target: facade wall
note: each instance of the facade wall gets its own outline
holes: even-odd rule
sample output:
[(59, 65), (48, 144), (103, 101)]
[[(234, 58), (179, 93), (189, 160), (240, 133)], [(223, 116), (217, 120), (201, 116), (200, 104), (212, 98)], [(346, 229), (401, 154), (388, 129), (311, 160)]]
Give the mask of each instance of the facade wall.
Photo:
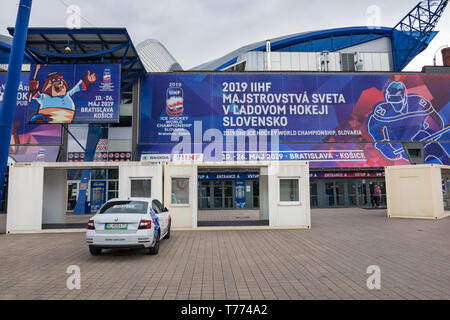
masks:
[(157, 165), (137, 163), (133, 162), (133, 163), (124, 164), (119, 167), (119, 197), (124, 198), (132, 196), (131, 191), (131, 179), (146, 179), (151, 180), (151, 194), (148, 195), (148, 197), (153, 197), (160, 200), (163, 198), (163, 170), (161, 165)]
[[(321, 69), (321, 52), (271, 52), (271, 71), (309, 71), (314, 72), (325, 71)], [(362, 60), (363, 67), (360, 71), (375, 71), (388, 72), (392, 71), (392, 60), (389, 52), (359, 52), (357, 57)], [(328, 71), (333, 72), (338, 72), (342, 71), (340, 52), (332, 52), (328, 54)], [(259, 70), (253, 70), (249, 68), (245, 71), (262, 71), (265, 69)], [(267, 59), (267, 53), (264, 53), (266, 62)], [(346, 51), (349, 52), (358, 52), (356, 51)], [(252, 62), (248, 63), (253, 66)]]
[(44, 182), (43, 207), (42, 224), (61, 224), (65, 223), (66, 203), (65, 198), (66, 200), (67, 179), (67, 175), (66, 171), (60, 170), (44, 170)]
[[(196, 165), (182, 165), (170, 164), (165, 166), (164, 171), (164, 204), (169, 210), (172, 220), (172, 226), (178, 228), (197, 228), (197, 221), (198, 199), (197, 192), (198, 188), (197, 169)], [(187, 184), (189, 195), (188, 202), (179, 203), (175, 198), (176, 196), (173, 191), (172, 188), (173, 179), (188, 179), (188, 186)]]
[(44, 167), (32, 168), (35, 170), (30, 170), (30, 168), (25, 166), (13, 166), (9, 168), (8, 208), (7, 221), (7, 232), (14, 231), (22, 231), (41, 230), (42, 223), (43, 201)]
[[(285, 163), (281, 165), (269, 165), (267, 169), (268, 183), (269, 215), (270, 226), (278, 226), (276, 227), (288, 226), (311, 227), (310, 217), (309, 172), (307, 163), (295, 163), (287, 164)], [(281, 188), (283, 179), (285, 181), (297, 181), (299, 194), (296, 199), (288, 201), (282, 198), (282, 192)]]

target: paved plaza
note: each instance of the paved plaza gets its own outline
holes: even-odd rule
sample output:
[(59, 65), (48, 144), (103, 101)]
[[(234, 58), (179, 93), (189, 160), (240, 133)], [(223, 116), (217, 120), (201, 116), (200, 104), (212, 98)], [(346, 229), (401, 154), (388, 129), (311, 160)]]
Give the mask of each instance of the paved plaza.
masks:
[[(437, 221), (423, 220), (387, 219), (385, 210), (345, 209), (312, 209), (312, 230), (287, 230), (173, 231), (171, 239), (162, 241), (158, 256), (148, 256), (144, 250), (105, 251), (104, 255), (93, 257), (89, 253), (82, 233), (10, 235), (0, 235), (0, 298), (5, 299), (450, 299), (450, 218)], [(381, 270), (381, 290), (368, 290), (365, 283), (370, 275), (366, 273), (368, 265), (378, 265)], [(66, 286), (67, 269), (72, 264), (81, 268), (81, 289), (68, 290)], [(0, 215), (0, 223), (4, 224), (4, 215)]]

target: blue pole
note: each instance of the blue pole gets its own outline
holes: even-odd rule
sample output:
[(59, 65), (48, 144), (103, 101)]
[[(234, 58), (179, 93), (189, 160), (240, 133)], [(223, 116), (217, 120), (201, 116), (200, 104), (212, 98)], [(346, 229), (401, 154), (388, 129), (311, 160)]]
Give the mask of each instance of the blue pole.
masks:
[(20, 0), (14, 33), (12, 48), (10, 53), (7, 78), (4, 95), (3, 103), (0, 107), (0, 201), (4, 200), (3, 199), (5, 174), (7, 166), (13, 124), (17, 103), (17, 97), (26, 42), (29, 21), (32, 3), (32, 0)]
[[(91, 212), (86, 208), (86, 201), (87, 193), (90, 181), (91, 170), (82, 170), (81, 177), (79, 192), (76, 204), (73, 213), (75, 215), (86, 214)], [(85, 162), (94, 161), (96, 148), (103, 131), (101, 124), (89, 124), (88, 136), (86, 144), (84, 160)]]

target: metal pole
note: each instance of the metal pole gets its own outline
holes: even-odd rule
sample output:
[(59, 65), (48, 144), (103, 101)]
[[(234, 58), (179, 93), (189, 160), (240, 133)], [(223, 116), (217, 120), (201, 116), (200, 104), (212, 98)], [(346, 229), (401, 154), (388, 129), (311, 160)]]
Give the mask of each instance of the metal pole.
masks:
[(29, 21), (32, 3), (32, 0), (20, 0), (14, 32), (13, 42), (10, 54), (7, 77), (4, 95), (3, 103), (0, 107), (0, 201), (3, 200), (5, 174), (6, 172), (13, 124), (17, 103), (17, 97), (23, 61), (26, 42)]

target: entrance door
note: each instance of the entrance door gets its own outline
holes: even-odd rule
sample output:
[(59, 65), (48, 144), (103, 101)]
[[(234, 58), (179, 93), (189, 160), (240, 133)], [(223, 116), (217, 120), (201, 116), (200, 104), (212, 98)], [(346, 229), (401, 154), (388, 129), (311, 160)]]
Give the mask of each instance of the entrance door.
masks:
[(233, 181), (229, 181), (224, 181), (224, 207), (225, 209), (229, 209), (233, 208)]
[(345, 181), (343, 180), (336, 180), (332, 181), (329, 181), (325, 182), (325, 190), (326, 204), (330, 207), (334, 207), (345, 206), (345, 185), (344, 187)]
[(366, 205), (367, 204), (366, 195), (365, 181), (360, 179), (351, 179), (349, 180), (348, 181), (348, 196), (349, 206), (353, 206), (362, 207)]
[(66, 210), (69, 211), (73, 211), (75, 207), (78, 196), (79, 190), (79, 181), (68, 181), (67, 184), (67, 199)]
[(376, 185), (380, 186), (381, 190), (380, 208), (381, 207), (386, 207), (387, 205), (386, 192), (386, 188), (385, 179), (383, 178), (376, 178), (372, 179), (368, 179), (368, 196), (369, 200), (373, 207), (373, 198), (375, 191), (375, 187)]
[(317, 183), (315, 182), (310, 182), (310, 201), (311, 207), (318, 207), (318, 198), (317, 187)]
[(222, 209), (223, 207), (223, 181), (213, 181), (213, 186), (214, 204), (214, 208), (218, 209)]
[[(74, 211), (79, 194), (80, 190), (80, 186), (81, 182), (79, 180), (71, 181), (69, 180), (67, 183), (67, 193), (66, 210), (70, 212)], [(88, 202), (90, 201), (91, 195), (90, 188), (91, 190), (91, 184), (87, 184), (86, 188), (86, 192), (85, 196), (86, 200), (86, 210), (90, 210), (87, 206)]]
[(211, 181), (203, 181), (199, 182), (199, 202), (198, 200), (199, 205), (199, 209), (208, 209), (212, 208), (211, 186)]
[(329, 207), (333, 207), (335, 206), (334, 187), (334, 182), (327, 182), (326, 181), (325, 186), (326, 203)]

